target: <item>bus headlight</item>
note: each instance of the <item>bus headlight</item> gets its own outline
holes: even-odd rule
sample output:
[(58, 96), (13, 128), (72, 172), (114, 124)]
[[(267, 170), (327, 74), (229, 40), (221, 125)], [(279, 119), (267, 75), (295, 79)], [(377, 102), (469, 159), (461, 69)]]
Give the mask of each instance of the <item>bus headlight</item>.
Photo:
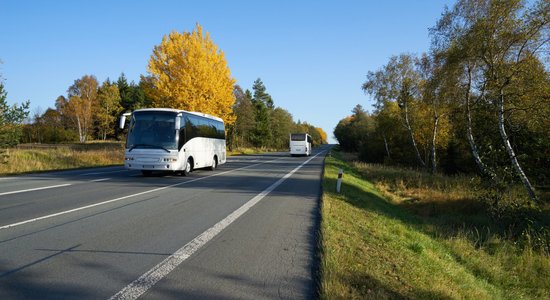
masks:
[(125, 160), (128, 161), (132, 161), (135, 159), (132, 157), (125, 157)]
[(163, 162), (177, 162), (177, 158), (163, 158)]

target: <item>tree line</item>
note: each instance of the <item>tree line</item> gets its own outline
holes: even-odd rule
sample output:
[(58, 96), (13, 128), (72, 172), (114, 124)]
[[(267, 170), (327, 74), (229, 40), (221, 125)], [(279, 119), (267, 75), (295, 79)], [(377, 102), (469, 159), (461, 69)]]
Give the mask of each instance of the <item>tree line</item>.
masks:
[(0, 79), (0, 139), (4, 136), (3, 132), (9, 132), (9, 147), (21, 142), (30, 143), (42, 143), (83, 142), (90, 140), (122, 139), (124, 134), (117, 127), (117, 121), (121, 113), (148, 107), (165, 107), (203, 112), (221, 117), (225, 121), (227, 132), (227, 143), (229, 147), (252, 147), (282, 149), (288, 147), (288, 139), (291, 132), (309, 132), (314, 138), (316, 144), (326, 143), (326, 134), (322, 129), (304, 122), (295, 122), (288, 111), (275, 105), (261, 79), (256, 80), (252, 88), (253, 92), (243, 90), (231, 76), (223, 53), (211, 39), (208, 33), (204, 31), (198, 23), (192, 32), (173, 32), (163, 37), (162, 42), (154, 48), (147, 67), (148, 74), (140, 76), (139, 83), (129, 83), (123, 72), (115, 82), (108, 79), (100, 84), (94, 75), (84, 75), (68, 87), (66, 95), (59, 96), (55, 101), (55, 107), (42, 112), (39, 108), (29, 117), (29, 103), (12, 107), (11, 115), (16, 115), (20, 118), (10, 118), (10, 112), (6, 107), (6, 94)]
[[(141, 80), (139, 84), (132, 82), (129, 85), (123, 72), (118, 79), (113, 82), (107, 79), (100, 85), (94, 75), (85, 75), (68, 88), (67, 96), (60, 96), (56, 99), (55, 108), (49, 108), (44, 112), (36, 111), (29, 123), (22, 127), (21, 141), (27, 143), (55, 143), (79, 141), (84, 142), (90, 139), (98, 140), (117, 139), (123, 138), (125, 133), (117, 129), (118, 118), (122, 113), (152, 106), (152, 100), (145, 96), (144, 84)], [(327, 138), (326, 134), (322, 129), (304, 122), (295, 122), (291, 114), (283, 108), (275, 106), (273, 101), (261, 79), (257, 78), (252, 88), (253, 92), (245, 91), (238, 85), (234, 86), (233, 93), (236, 100), (232, 107), (231, 113), (235, 120), (232, 124), (226, 124), (227, 134), (227, 144), (229, 148), (245, 148), (250, 147), (276, 149), (285, 149), (288, 145), (289, 134), (293, 132), (306, 132), (311, 135), (317, 145), (326, 143)]]
[(37, 110), (23, 127), (22, 143), (51, 143), (74, 142), (85, 142), (91, 139), (96, 140), (118, 139), (122, 138), (122, 134), (117, 127), (117, 120), (123, 112), (146, 107), (151, 103), (145, 95), (141, 82), (137, 84), (128, 82), (123, 72), (115, 82), (107, 78), (101, 85), (94, 75), (85, 75), (75, 80), (73, 84), (68, 87), (66, 96), (62, 95), (56, 98), (54, 108), (49, 108), (44, 112)]
[(549, 55), (550, 31), (550, 2), (544, 0), (534, 1), (460, 0), (451, 8), (446, 8), (430, 33), (432, 39), (430, 51), (419, 56), (407, 53), (393, 56), (380, 69), (369, 72), (361, 89), (375, 100), (374, 111), (368, 114), (359, 104), (353, 109), (352, 115), (341, 120), (333, 131), (343, 150), (358, 151), (363, 161), (394, 164), (423, 168), (431, 172), (460, 173), (477, 172), (490, 182), (503, 187), (514, 181), (520, 181), (532, 200), (537, 200), (534, 185), (547, 185), (550, 181), (550, 97)]
[(290, 133), (309, 133), (312, 137), (314, 145), (327, 144), (327, 135), (323, 130), (308, 123), (299, 121), (295, 122), (291, 114), (286, 110), (280, 107), (275, 107), (272, 97), (266, 92), (266, 88), (259, 77), (254, 83), (252, 87), (253, 92), (248, 90), (244, 91), (237, 84), (234, 89), (234, 93), (236, 100), (234, 107), (234, 113), (237, 117), (236, 122), (229, 127), (229, 137), (228, 142), (229, 146), (238, 148), (247, 147), (283, 149), (288, 147)]

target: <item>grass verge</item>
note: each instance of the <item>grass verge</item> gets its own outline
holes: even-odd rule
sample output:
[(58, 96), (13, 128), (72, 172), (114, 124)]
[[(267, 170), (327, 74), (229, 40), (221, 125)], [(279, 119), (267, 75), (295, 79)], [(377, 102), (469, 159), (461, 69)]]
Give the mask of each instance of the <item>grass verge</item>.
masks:
[[(23, 144), (15, 148), (5, 150), (5, 158), (3, 163), (0, 163), (0, 176), (13, 175), (36, 172), (58, 170), (115, 165), (122, 165), (124, 160), (124, 144), (121, 142), (107, 142), (97, 141), (97, 142), (66, 144)], [(227, 151), (227, 156), (260, 154), (276, 150), (270, 149), (241, 148), (231, 151)]]
[(263, 150), (255, 148), (235, 148), (232, 150), (227, 150), (227, 156), (246, 155), (250, 155), (266, 153), (272, 150)]
[(20, 148), (6, 150), (7, 157), (4, 163), (0, 164), (0, 176), (11, 175), (35, 172), (57, 170), (114, 165), (122, 165), (124, 158), (123, 144), (116, 142), (91, 142), (93, 143), (78, 144), (38, 145), (24, 145)]
[[(348, 162), (338, 153), (333, 152), (334, 157), (327, 157), (323, 185), (322, 213), (321, 288), (320, 294), (322, 299), (397, 299), (401, 298), (440, 299), (534, 299), (547, 298), (550, 293), (550, 258), (542, 249), (536, 250), (532, 247), (518, 245), (514, 240), (498, 234), (483, 233), (487, 221), (474, 222), (485, 215), (474, 212), (483, 210), (479, 207), (463, 201), (472, 195), (457, 190), (455, 185), (442, 183), (449, 178), (424, 180), (416, 187), (408, 181), (397, 181), (395, 185), (387, 182), (388, 174), (376, 178), (376, 172), (367, 170), (367, 165)], [(412, 203), (424, 204), (430, 196), (432, 202), (438, 202), (449, 209), (411, 207)], [(339, 168), (345, 170), (341, 194), (334, 193)], [(393, 169), (394, 175), (392, 179), (407, 177), (403, 170)], [(429, 185), (439, 185), (440, 189), (433, 189)], [(469, 209), (473, 218), (466, 217)], [(420, 175), (411, 173), (414, 179)], [(368, 173), (371, 181), (365, 180)], [(448, 218), (453, 219), (448, 223), (444, 222)]]

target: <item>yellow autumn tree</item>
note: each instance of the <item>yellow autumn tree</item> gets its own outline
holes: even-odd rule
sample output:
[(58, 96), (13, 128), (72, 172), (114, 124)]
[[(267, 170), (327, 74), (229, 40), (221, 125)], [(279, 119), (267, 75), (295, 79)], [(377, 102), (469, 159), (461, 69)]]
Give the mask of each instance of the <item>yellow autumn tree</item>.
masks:
[(327, 141), (327, 135), (325, 131), (321, 128), (319, 127), (317, 127), (315, 128), (321, 138), (321, 144), (325, 144), (329, 143)]
[(152, 100), (153, 106), (181, 109), (192, 111), (197, 111), (221, 117), (228, 124), (233, 124), (236, 118), (232, 113), (232, 107), (236, 101), (232, 90), (236, 80), (232, 78), (223, 53), (211, 39), (208, 32), (204, 33), (202, 28), (198, 23), (193, 31), (181, 33), (175, 31), (164, 37), (160, 45), (155, 46), (148, 65), (148, 71), (150, 75), (147, 80), (151, 87), (146, 91)]

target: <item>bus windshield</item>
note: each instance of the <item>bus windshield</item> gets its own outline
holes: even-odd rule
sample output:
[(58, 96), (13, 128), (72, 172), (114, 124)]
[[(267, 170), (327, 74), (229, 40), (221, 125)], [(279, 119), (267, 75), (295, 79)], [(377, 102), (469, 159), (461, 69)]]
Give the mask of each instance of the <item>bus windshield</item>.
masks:
[(177, 143), (175, 125), (176, 113), (172, 112), (156, 111), (145, 111), (143, 112), (137, 112), (133, 114), (130, 124), (126, 146), (126, 148), (132, 150), (136, 148), (141, 148), (162, 149), (167, 151), (177, 149)]
[(305, 141), (306, 139), (306, 134), (291, 134), (291, 141)]

